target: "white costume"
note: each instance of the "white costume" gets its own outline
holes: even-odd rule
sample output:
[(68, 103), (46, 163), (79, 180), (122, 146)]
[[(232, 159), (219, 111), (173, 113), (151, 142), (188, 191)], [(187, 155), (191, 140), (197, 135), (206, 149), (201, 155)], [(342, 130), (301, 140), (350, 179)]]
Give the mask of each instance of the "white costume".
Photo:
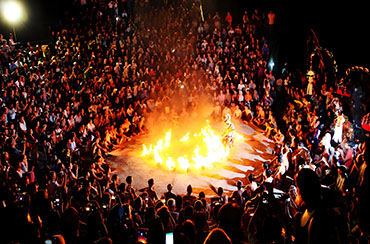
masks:
[(343, 115), (341, 114), (337, 116), (335, 125), (334, 130), (333, 141), (335, 141), (337, 143), (341, 143), (342, 141), (343, 123), (344, 125), (345, 120)]
[(326, 133), (322, 139), (320, 143), (322, 145), (325, 147), (325, 152), (328, 153), (329, 151), (330, 146), (331, 148), (331, 135), (330, 133)]
[(230, 114), (226, 114), (225, 117), (224, 121), (226, 125), (227, 126), (225, 131), (223, 135), (223, 139), (224, 143), (226, 142), (231, 146), (233, 142), (234, 133), (235, 129), (234, 125), (231, 122), (231, 118)]

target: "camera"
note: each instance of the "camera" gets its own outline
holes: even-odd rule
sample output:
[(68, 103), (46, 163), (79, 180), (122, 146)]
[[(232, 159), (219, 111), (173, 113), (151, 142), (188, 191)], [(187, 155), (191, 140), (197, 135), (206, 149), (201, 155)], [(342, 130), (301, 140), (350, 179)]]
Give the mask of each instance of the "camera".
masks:
[(53, 202), (54, 206), (56, 207), (60, 207), (61, 205), (61, 199), (59, 198), (55, 198)]
[(56, 237), (50, 237), (44, 240), (46, 241), (43, 243), (48, 244), (59, 243), (58, 238)]
[(17, 206), (21, 208), (24, 207), (26, 199), (26, 193), (18, 192), (17, 192), (15, 201), (17, 205)]
[(17, 194), (17, 201), (23, 201), (24, 199), (24, 198), (23, 194)]
[(99, 205), (97, 205), (97, 203), (93, 201), (91, 201), (87, 203), (84, 208), (85, 213), (89, 214), (95, 211), (99, 210)]
[(263, 198), (262, 201), (262, 203), (267, 204), (268, 204), (268, 199), (267, 198)]
[(218, 206), (223, 205), (223, 202), (222, 198), (218, 197), (213, 197), (215, 198), (211, 198), (211, 206)]
[(268, 194), (264, 192), (261, 196), (262, 200), (263, 205), (264, 204), (268, 204)]
[(85, 212), (90, 213), (90, 212), (94, 211), (94, 206), (90, 203), (88, 203), (85, 207), (85, 209), (84, 207)]
[(148, 229), (146, 228), (139, 228), (138, 231), (138, 237), (137, 241), (142, 243), (146, 244), (148, 239)]

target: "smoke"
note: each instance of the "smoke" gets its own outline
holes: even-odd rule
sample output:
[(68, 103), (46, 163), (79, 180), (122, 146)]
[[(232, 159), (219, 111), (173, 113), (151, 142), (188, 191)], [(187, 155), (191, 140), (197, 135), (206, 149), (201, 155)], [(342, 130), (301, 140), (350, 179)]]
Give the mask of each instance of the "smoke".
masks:
[(195, 91), (194, 89), (180, 88), (170, 95), (165, 96), (156, 100), (157, 105), (154, 110), (147, 118), (146, 128), (148, 131), (148, 142), (152, 142), (165, 135), (165, 133), (171, 130), (173, 138), (179, 139), (188, 133), (198, 133), (200, 128), (204, 127), (207, 123), (212, 123), (214, 119), (212, 116), (214, 106), (210, 95), (204, 92)]

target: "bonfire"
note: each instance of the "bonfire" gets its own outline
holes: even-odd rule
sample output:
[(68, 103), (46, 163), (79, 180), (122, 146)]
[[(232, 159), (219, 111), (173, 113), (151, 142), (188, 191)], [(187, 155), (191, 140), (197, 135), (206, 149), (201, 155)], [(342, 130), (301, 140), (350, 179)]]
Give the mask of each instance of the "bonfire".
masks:
[(213, 167), (214, 163), (219, 162), (224, 162), (227, 158), (229, 154), (229, 147), (222, 144), (222, 135), (217, 134), (211, 127), (207, 120), (206, 124), (197, 131), (187, 132), (183, 134), (178, 132), (174, 132), (172, 129), (168, 129), (166, 133), (153, 144), (143, 144), (142, 156), (149, 160), (153, 160), (156, 164), (160, 165), (169, 170), (182, 170), (187, 171), (193, 169), (200, 169), (209, 167)]

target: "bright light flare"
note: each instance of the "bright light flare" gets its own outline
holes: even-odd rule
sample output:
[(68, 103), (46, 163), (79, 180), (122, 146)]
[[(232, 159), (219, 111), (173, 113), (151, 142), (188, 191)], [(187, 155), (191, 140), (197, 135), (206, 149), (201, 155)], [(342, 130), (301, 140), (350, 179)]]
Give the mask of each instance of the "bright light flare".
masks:
[(177, 169), (186, 171), (190, 169), (200, 169), (208, 167), (212, 167), (215, 162), (223, 162), (229, 155), (229, 147), (223, 145), (221, 136), (217, 135), (208, 124), (195, 133), (188, 132), (184, 135), (176, 136), (172, 135), (172, 130), (168, 130), (163, 138), (159, 139), (155, 145), (151, 144), (148, 146), (143, 144), (142, 156), (152, 158), (156, 164), (162, 165), (171, 171)]
[(268, 67), (269, 65), (271, 72), (274, 68), (275, 64), (273, 60), (274, 59), (270, 59), (269, 64), (268, 62)]
[(2, 13), (5, 20), (13, 24), (17, 23), (18, 22), (22, 19), (23, 15), (23, 8), (21, 4), (19, 2), (15, 1), (4, 1), (2, 5)]

